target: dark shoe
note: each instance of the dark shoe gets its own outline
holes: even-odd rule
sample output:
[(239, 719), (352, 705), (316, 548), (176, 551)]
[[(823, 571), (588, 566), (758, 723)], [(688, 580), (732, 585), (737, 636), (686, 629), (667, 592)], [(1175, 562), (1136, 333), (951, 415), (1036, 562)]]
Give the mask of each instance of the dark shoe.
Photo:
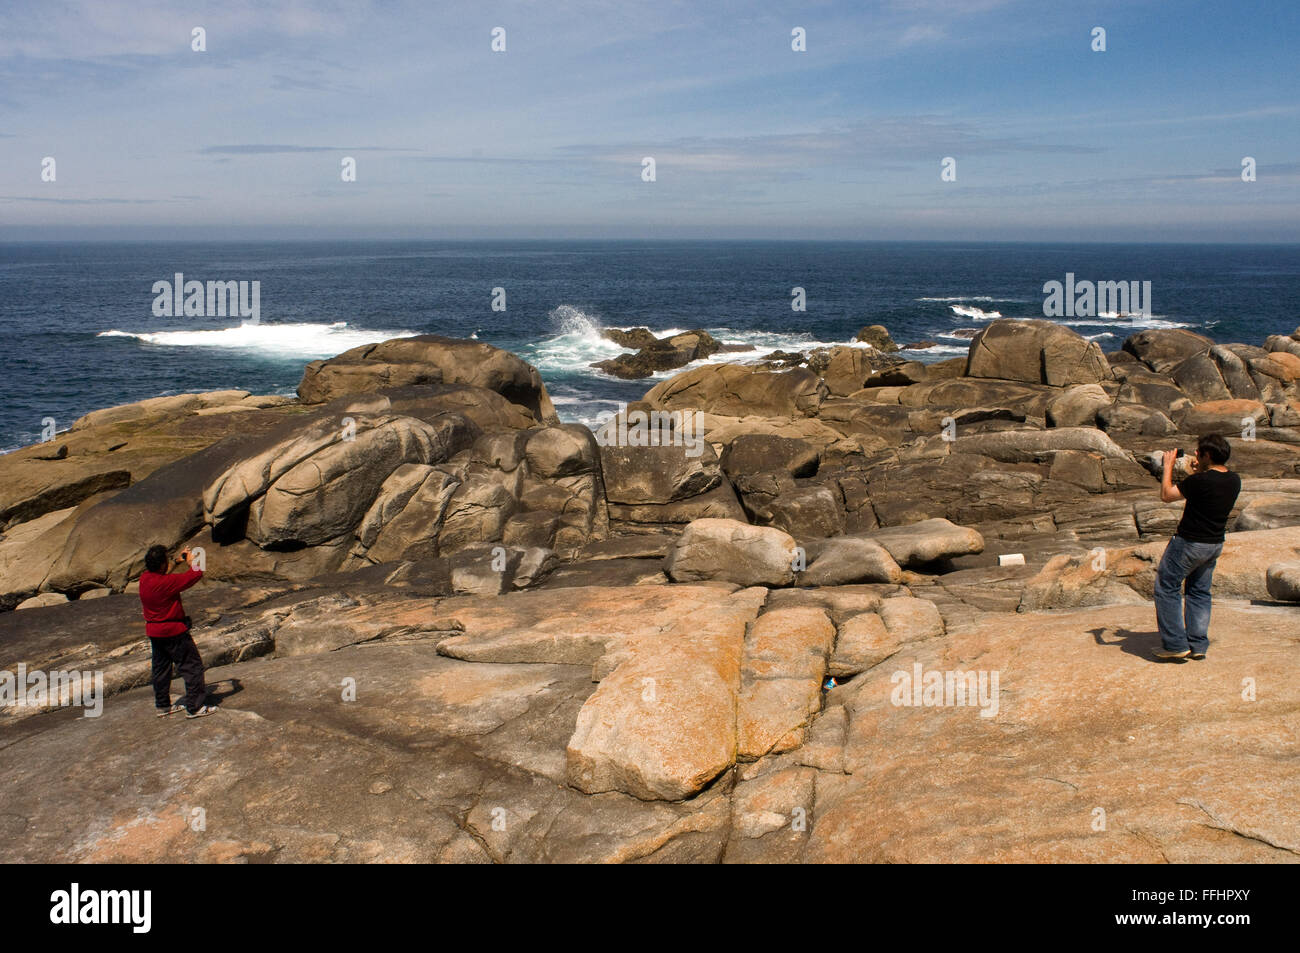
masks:
[(1166, 650), (1162, 648), (1155, 651), (1155, 657), (1159, 660), (1166, 661), (1183, 660), (1188, 658), (1191, 654), (1190, 650), (1184, 650), (1177, 652)]
[(206, 705), (193, 711), (187, 712), (187, 719), (191, 719), (198, 718), (215, 713), (219, 710), (216, 706)]
[(178, 713), (185, 710), (185, 705), (178, 703), (166, 708), (160, 708), (156, 709), (157, 717), (165, 717), (172, 714)]
[(1206, 657), (1206, 653), (1202, 652), (1198, 653), (1196, 652), (1192, 652), (1189, 657), (1193, 660), (1204, 660)]

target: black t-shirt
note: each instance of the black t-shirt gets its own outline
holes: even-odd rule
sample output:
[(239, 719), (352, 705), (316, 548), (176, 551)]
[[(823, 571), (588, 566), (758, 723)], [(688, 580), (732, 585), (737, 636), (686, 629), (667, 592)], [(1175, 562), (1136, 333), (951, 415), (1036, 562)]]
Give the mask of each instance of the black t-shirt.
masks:
[(1176, 532), (1178, 536), (1193, 542), (1220, 543), (1224, 541), (1227, 520), (1241, 490), (1241, 481), (1237, 472), (1208, 470), (1192, 474), (1177, 485), (1186, 501), (1184, 511)]

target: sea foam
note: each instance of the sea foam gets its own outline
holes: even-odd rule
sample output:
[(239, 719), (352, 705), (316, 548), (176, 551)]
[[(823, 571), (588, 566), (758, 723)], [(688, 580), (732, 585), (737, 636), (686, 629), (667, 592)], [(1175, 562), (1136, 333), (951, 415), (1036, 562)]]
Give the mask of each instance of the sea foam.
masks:
[(357, 346), (376, 343), (392, 338), (415, 336), (418, 332), (407, 330), (375, 330), (350, 328), (346, 322), (335, 322), (330, 324), (302, 323), (275, 324), (247, 323), (224, 328), (146, 332), (131, 332), (114, 329), (97, 333), (97, 337), (106, 338), (118, 337), (135, 339), (149, 345), (171, 347), (204, 347), (255, 351), (272, 356), (297, 357), (331, 357)]

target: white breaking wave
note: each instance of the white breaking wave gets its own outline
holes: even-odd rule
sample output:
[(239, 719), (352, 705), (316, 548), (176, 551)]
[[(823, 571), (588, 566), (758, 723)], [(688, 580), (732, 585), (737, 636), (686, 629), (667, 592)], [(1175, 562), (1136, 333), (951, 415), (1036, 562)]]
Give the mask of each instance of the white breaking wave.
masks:
[(977, 307), (970, 307), (959, 305), (950, 305), (951, 310), (956, 315), (982, 321), (996, 319), (1002, 317), (1001, 313), (997, 311), (985, 311)]
[(548, 315), (559, 333), (519, 348), (519, 355), (536, 366), (543, 375), (579, 372), (596, 373), (590, 366), (594, 362), (612, 358), (626, 350), (601, 336), (602, 325), (598, 317), (571, 305), (563, 304), (552, 310)]
[(1076, 327), (1103, 327), (1121, 325), (1127, 330), (1142, 329), (1169, 329), (1190, 327), (1190, 325), (1176, 321), (1168, 320), (1166, 316), (1158, 315), (1145, 316), (1134, 313), (1128, 313), (1121, 316), (1109, 311), (1092, 318), (1080, 318), (1070, 317), (1054, 319), (1061, 323)]
[(405, 330), (365, 330), (349, 328), (346, 322), (335, 322), (330, 324), (297, 323), (291, 324), (243, 324), (227, 328), (134, 333), (114, 329), (98, 333), (97, 337), (120, 337), (136, 339), (150, 345), (173, 347), (205, 347), (255, 351), (274, 356), (295, 357), (331, 357), (357, 346), (376, 343), (392, 338), (414, 336), (420, 332)]
[(989, 296), (950, 296), (946, 297), (921, 297), (912, 300), (923, 302), (974, 302), (997, 303), (1024, 303), (1024, 299), (1000, 298)]
[(937, 344), (927, 348), (915, 350), (903, 349), (901, 353), (905, 352), (909, 355), (917, 355), (917, 359), (922, 358), (926, 355), (966, 355), (969, 351), (969, 343), (962, 345)]

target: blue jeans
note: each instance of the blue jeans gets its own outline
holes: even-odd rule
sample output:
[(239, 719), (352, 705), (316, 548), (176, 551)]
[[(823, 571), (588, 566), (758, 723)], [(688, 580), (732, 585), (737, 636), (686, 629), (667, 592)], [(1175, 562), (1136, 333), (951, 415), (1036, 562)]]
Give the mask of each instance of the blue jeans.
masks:
[(1191, 542), (1175, 535), (1168, 543), (1157, 570), (1154, 594), (1158, 627), (1164, 650), (1178, 652), (1190, 649), (1195, 654), (1206, 653), (1209, 644), (1208, 634), (1211, 612), (1211, 582), (1214, 568), (1223, 547), (1222, 543)]

